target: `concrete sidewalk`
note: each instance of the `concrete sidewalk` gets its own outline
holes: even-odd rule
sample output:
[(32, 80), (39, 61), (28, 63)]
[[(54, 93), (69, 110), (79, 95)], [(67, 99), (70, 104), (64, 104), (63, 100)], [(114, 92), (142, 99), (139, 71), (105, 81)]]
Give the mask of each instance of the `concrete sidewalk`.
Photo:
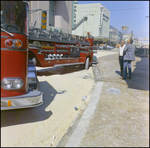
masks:
[(99, 58), (98, 57), (98, 62), (97, 67), (100, 71), (100, 78), (96, 79), (95, 89), (92, 95), (88, 105), (85, 110), (77, 125), (69, 132), (71, 133), (67, 141), (59, 143), (58, 146), (73, 147), (145, 147), (149, 146), (149, 57), (136, 57), (132, 64), (132, 79), (121, 80), (120, 71), (118, 58), (118, 54), (110, 54), (109, 50), (107, 55)]

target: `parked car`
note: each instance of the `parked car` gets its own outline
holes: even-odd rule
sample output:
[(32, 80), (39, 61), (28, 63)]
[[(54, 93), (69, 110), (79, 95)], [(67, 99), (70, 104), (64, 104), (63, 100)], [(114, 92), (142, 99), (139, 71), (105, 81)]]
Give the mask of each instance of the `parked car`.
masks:
[[(100, 50), (104, 49), (102, 50), (105, 50), (105, 45), (101, 46), (102, 47), (98, 46), (99, 51)], [(114, 47), (107, 45), (107, 50), (110, 50), (114, 48)]]
[(114, 48), (114, 47), (107, 45), (107, 49), (110, 50)]
[(101, 50), (105, 48), (103, 46), (99, 47), (101, 46), (98, 46), (98, 50)]

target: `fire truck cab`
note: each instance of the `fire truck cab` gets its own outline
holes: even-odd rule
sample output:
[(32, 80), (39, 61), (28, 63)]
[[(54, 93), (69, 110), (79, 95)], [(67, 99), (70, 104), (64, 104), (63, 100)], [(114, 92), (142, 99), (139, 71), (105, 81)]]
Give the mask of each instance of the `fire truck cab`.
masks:
[(23, 108), (34, 107), (42, 104), (43, 102), (43, 94), (42, 92), (38, 90), (38, 81), (35, 67), (32, 61), (28, 60), (28, 6), (27, 2), (19, 1), (2, 1), (1, 4), (1, 110), (5, 110)]

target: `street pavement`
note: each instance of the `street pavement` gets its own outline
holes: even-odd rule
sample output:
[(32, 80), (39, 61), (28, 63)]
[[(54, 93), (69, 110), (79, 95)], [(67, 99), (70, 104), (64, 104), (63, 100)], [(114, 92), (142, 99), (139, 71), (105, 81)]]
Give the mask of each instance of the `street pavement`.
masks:
[[(98, 64), (94, 65), (87, 70), (83, 68), (72, 68), (72, 71), (68, 68), (52, 68), (52, 69), (36, 67), (38, 76), (40, 89), (44, 94), (43, 98), (44, 102), (41, 106), (35, 108), (6, 111), (1, 111), (1, 147), (17, 147), (28, 146), (33, 147), (40, 146), (38, 147), (71, 146), (146, 146), (150, 145), (148, 139), (149, 137), (149, 69), (149, 58), (145, 57), (136, 57), (136, 61), (132, 62), (132, 66), (133, 76), (131, 80), (121, 80), (117, 51), (105, 51), (101, 50), (94, 54), (98, 57)], [(75, 110), (75, 105), (79, 110)]]
[[(90, 97), (90, 93), (92, 90), (94, 79), (93, 71), (91, 66), (88, 70), (84, 70), (84, 66), (81, 67), (74, 67), (71, 69), (68, 67), (56, 67), (48, 68), (36, 67), (39, 83), (40, 91), (44, 92), (43, 93), (43, 104), (37, 107), (31, 108), (11, 110), (1, 111), (1, 146), (4, 147), (50, 147), (55, 146), (60, 140), (65, 133), (68, 128), (73, 121), (80, 110), (84, 103), (82, 100), (84, 97), (87, 101)], [(79, 109), (75, 110), (75, 108), (76, 107)]]
[(131, 62), (132, 68), (132, 78), (124, 80), (121, 79), (119, 63), (118, 58), (118, 53), (111, 51), (99, 51), (95, 54), (98, 58), (98, 64), (93, 66), (93, 70), (95, 75), (95, 87), (88, 104), (84, 111), (79, 115), (73, 125), (72, 124), (66, 133), (60, 141), (57, 146), (64, 147), (127, 147), (149, 147), (149, 57), (135, 57), (135, 61)]

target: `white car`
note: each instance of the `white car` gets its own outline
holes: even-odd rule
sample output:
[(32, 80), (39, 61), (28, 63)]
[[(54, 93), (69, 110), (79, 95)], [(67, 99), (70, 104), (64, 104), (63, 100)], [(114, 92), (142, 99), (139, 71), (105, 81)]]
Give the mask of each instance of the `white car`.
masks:
[(114, 47), (107, 45), (107, 49), (110, 50), (114, 48)]
[[(107, 45), (107, 50), (110, 50), (114, 48), (114, 47)], [(98, 50), (105, 49), (105, 45), (104, 45), (100, 47), (99, 45), (98, 49), (100, 49)]]

